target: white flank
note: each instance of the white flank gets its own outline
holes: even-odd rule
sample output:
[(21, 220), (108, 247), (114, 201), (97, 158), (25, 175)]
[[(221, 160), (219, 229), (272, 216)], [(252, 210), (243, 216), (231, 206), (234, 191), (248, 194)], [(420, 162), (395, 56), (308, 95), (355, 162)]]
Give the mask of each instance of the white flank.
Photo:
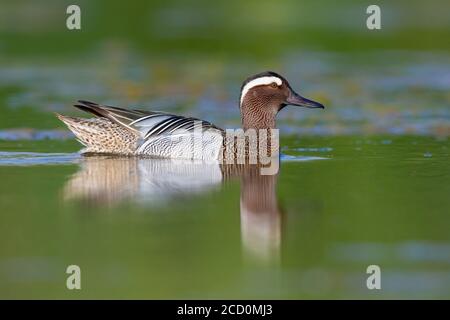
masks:
[(219, 153), (223, 145), (223, 138), (221, 132), (215, 129), (210, 129), (203, 131), (199, 128), (192, 130), (187, 130), (181, 129), (177, 132), (172, 133), (168, 135), (158, 135), (150, 137), (138, 148), (137, 153), (139, 154), (172, 159), (194, 159), (206, 161), (212, 161), (216, 162), (219, 158)]
[(258, 78), (252, 80), (245, 85), (242, 90), (240, 103), (242, 106), (242, 102), (245, 96), (248, 92), (248, 91), (254, 87), (262, 85), (268, 85), (274, 82), (279, 86), (282, 84), (282, 80), (280, 78), (273, 76), (266, 76)]

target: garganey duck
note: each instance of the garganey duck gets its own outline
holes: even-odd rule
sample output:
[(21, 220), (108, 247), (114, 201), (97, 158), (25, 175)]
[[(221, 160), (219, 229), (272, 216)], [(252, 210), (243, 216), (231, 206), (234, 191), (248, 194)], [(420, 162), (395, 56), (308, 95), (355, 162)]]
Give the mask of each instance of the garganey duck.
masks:
[[(82, 153), (136, 155), (166, 158), (215, 159), (220, 159), (227, 151), (228, 141), (225, 137), (225, 130), (219, 128), (208, 121), (161, 112), (144, 111), (135, 109), (129, 110), (121, 108), (97, 104), (92, 102), (81, 100), (74, 106), (97, 117), (89, 119), (65, 116), (57, 114), (58, 118), (64, 122), (82, 144), (86, 146)], [(325, 108), (322, 104), (302, 97), (293, 90), (286, 79), (274, 72), (267, 71), (253, 76), (245, 80), (241, 88), (240, 99), (240, 109), (243, 129), (267, 130), (276, 128), (276, 114), (287, 105), (291, 105), (312, 108)]]

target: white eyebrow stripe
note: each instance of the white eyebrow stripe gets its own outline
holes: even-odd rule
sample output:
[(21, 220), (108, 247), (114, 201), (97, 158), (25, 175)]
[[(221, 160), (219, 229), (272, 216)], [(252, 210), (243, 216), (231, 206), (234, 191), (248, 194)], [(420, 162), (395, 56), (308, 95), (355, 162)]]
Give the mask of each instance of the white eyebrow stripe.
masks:
[(240, 103), (242, 106), (242, 102), (245, 96), (248, 92), (251, 89), (256, 86), (264, 85), (268, 85), (274, 82), (279, 86), (282, 84), (282, 80), (280, 78), (273, 76), (263, 76), (265, 77), (260, 77), (252, 80), (246, 84), (243, 88), (241, 92), (241, 99)]

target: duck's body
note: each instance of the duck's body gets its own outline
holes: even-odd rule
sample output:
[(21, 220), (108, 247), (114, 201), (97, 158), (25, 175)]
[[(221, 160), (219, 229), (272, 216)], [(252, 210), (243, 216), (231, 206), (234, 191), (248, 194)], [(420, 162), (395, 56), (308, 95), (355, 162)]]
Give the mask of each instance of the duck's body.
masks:
[[(220, 160), (228, 157), (227, 153), (233, 152), (237, 158), (235, 147), (228, 144), (235, 142), (225, 136), (225, 131), (205, 120), (159, 112), (136, 110), (129, 110), (121, 108), (101, 105), (86, 101), (79, 101), (76, 107), (97, 117), (89, 119), (63, 116), (58, 114), (58, 118), (64, 122), (85, 147), (83, 153), (95, 153), (118, 154), (130, 156), (142, 155), (156, 157), (170, 158), (213, 159)], [(240, 106), (242, 121), (244, 130), (253, 129), (258, 130), (275, 128), (275, 118), (278, 111), (288, 104), (317, 108), (324, 108), (321, 104), (304, 98), (295, 93), (285, 79), (273, 72), (265, 72), (249, 78), (245, 81), (241, 89)]]
[(128, 110), (116, 107), (102, 106), (92, 102), (84, 101), (79, 101), (76, 107), (93, 114), (98, 117), (87, 119), (57, 115), (77, 137), (80, 142), (86, 147), (82, 153), (95, 153), (118, 154), (130, 156), (135, 156), (139, 155), (168, 158), (218, 159), (223, 143), (224, 131), (210, 123), (199, 119), (158, 112), (154, 112), (138, 110)]

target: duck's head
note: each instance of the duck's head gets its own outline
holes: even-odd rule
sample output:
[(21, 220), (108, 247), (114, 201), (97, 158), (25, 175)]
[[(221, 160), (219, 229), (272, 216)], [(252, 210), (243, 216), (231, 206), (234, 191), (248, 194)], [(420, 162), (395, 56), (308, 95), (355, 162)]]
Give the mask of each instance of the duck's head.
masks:
[(259, 129), (275, 128), (275, 118), (277, 113), (283, 108), (288, 105), (311, 108), (325, 108), (322, 104), (303, 97), (293, 90), (287, 80), (275, 72), (267, 71), (253, 76), (246, 79), (241, 87), (240, 104), (241, 115), (244, 129), (252, 128)]

